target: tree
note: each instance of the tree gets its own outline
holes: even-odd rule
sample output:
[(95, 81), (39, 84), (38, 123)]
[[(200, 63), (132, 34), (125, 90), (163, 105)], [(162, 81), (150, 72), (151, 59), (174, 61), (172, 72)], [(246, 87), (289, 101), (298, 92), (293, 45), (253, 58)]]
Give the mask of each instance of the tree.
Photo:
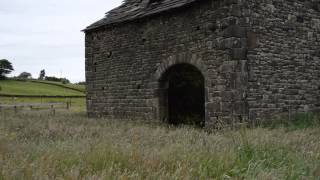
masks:
[(0, 79), (4, 79), (6, 76), (7, 75), (11, 73), (14, 69), (12, 65), (12, 63), (5, 59), (1, 59), (0, 62)]
[(44, 80), (46, 75), (45, 70), (44, 69), (40, 71), (39, 80)]
[(32, 77), (31, 73), (26, 72), (22, 72), (18, 77), (18, 78), (23, 79), (28, 79), (32, 78)]
[(61, 82), (61, 79), (53, 76), (47, 76), (46, 75), (45, 80), (48, 81)]

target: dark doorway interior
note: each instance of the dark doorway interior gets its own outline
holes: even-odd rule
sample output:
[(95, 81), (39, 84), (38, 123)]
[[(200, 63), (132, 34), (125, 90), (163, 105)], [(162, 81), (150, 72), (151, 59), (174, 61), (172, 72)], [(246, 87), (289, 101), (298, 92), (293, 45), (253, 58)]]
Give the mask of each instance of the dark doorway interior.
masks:
[(166, 84), (165, 89), (166, 95), (162, 97), (167, 99), (162, 102), (166, 102), (163, 105), (166, 110), (168, 123), (176, 125), (183, 124), (191, 125), (204, 126), (205, 112), (204, 78), (201, 72), (195, 67), (189, 64), (179, 64), (173, 66), (167, 70), (162, 79), (162, 83)]

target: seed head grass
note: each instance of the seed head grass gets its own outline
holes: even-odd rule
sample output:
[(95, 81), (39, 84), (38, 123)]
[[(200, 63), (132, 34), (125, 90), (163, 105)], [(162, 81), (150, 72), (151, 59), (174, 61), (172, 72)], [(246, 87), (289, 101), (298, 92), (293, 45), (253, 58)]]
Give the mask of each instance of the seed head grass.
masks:
[(134, 121), (120, 121), (104, 119), (95, 119), (87, 118), (84, 113), (66, 112), (59, 112), (54, 116), (40, 112), (23, 112), (16, 114), (9, 112), (1, 112), (0, 117), (0, 179), (82, 179), (320, 179), (320, 126), (310, 126), (301, 128), (289, 129), (284, 126), (273, 127), (243, 128), (238, 130), (220, 131), (213, 133), (208, 133), (204, 130), (186, 126), (174, 127), (165, 124)]

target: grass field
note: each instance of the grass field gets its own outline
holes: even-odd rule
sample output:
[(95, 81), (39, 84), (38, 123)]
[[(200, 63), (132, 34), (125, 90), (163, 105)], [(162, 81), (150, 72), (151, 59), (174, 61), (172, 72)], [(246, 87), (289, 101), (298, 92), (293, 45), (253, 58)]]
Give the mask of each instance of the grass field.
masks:
[[(84, 93), (66, 88), (61, 87), (53, 85), (39, 83), (27, 81), (6, 80), (1, 80), (0, 83), (1, 88), (0, 93), (0, 94), (9, 95), (36, 95), (57, 96), (82, 96), (85, 94)], [(79, 86), (80, 90), (84, 86)], [(76, 87), (78, 85), (72, 85)]]
[(38, 80), (32, 80), (32, 82), (44, 83), (49, 84), (61, 86), (63, 86), (67, 88), (73, 88), (83, 92), (85, 92), (85, 85), (71, 84), (64, 84), (61, 82), (50, 81)]
[(275, 126), (271, 128), (242, 129), (235, 131), (223, 131), (209, 134), (202, 130), (189, 127), (171, 127), (164, 124), (141, 122), (114, 121), (103, 119), (87, 119), (84, 113), (62, 112), (52, 116), (44, 112), (27, 112), (14, 115), (6, 111), (0, 114), (0, 179), (320, 179), (320, 134), (319, 117), (309, 117), (301, 122), (310, 121), (307, 126), (300, 126), (296, 123)]
[(18, 97), (14, 98), (10, 97), (0, 97), (0, 104), (4, 104), (8, 105), (13, 104), (28, 103), (26, 104), (38, 103), (65, 103), (70, 102), (71, 104), (70, 111), (75, 112), (84, 112), (86, 108), (86, 102), (85, 98), (32, 98)]

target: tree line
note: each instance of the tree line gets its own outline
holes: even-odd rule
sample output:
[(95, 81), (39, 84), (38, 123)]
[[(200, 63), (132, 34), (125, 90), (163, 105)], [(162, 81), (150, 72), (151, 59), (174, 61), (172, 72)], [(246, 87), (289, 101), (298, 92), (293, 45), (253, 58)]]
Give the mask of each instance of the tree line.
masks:
[[(7, 79), (9, 74), (14, 71), (14, 68), (12, 64), (9, 60), (5, 59), (1, 59), (0, 62), (0, 80)], [(67, 84), (71, 82), (66, 78), (59, 78), (52, 76), (46, 76), (46, 73), (44, 69), (40, 71), (39, 75), (38, 80), (53, 81), (58, 82), (62, 82), (63, 84)], [(22, 79), (24, 80), (28, 79), (32, 79), (32, 77), (31, 73), (27, 72), (21, 72), (17, 77), (13, 77), (13, 78), (18, 79)]]

